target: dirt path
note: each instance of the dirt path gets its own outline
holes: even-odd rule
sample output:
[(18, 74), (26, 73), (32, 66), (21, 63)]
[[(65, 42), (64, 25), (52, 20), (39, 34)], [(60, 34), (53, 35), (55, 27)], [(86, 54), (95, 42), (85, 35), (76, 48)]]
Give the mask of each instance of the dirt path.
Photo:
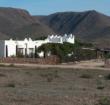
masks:
[[(67, 63), (56, 65), (49, 65), (35, 64), (12, 64), (15, 66), (22, 67), (26, 67), (31, 68), (29, 67), (34, 68), (65, 68), (63, 69), (67, 68), (74, 69), (72, 68), (79, 69), (90, 69), (105, 70), (110, 70), (110, 68), (104, 68), (104, 62), (102, 61), (92, 60), (88, 60), (90, 61), (84, 61), (72, 63), (65, 64)], [(2, 63), (4, 64), (0, 64), (3, 65), (12, 65), (8, 63)]]

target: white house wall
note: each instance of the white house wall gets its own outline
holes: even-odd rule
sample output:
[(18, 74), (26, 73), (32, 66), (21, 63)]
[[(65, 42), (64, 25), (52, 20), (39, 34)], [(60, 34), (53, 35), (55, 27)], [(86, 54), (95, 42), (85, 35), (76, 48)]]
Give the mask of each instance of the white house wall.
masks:
[(5, 41), (5, 47), (4, 45), (5, 51), (5, 58), (6, 56), (6, 45), (7, 47), (8, 53), (7, 51), (8, 56), (15, 56), (16, 54), (16, 46), (15, 41), (11, 40), (7, 41), (9, 40)]
[(70, 34), (70, 35), (65, 34), (64, 36), (56, 35), (52, 35), (48, 36), (46, 40), (49, 42), (47, 43), (62, 43), (66, 42), (74, 44), (76, 42), (74, 41), (75, 39), (74, 35)]
[[(8, 53), (7, 53), (8, 55), (7, 56), (9, 57), (18, 55), (16, 53), (16, 48), (20, 48), (23, 49), (23, 54), (24, 56), (27, 52), (28, 56), (32, 50), (34, 54), (35, 52), (35, 47), (37, 48), (43, 44), (50, 43), (59, 43), (68, 42), (73, 44), (75, 43), (74, 39), (75, 41), (74, 35), (70, 34), (71, 35), (67, 35), (65, 34), (64, 36), (52, 35), (47, 37), (47, 39), (43, 40), (37, 40), (33, 41), (30, 37), (29, 39), (25, 38), (26, 39), (19, 41), (21, 40), (11, 40), (13, 39), (7, 40), (1, 40), (0, 43), (0, 57), (6, 57), (6, 45), (7, 47)], [(42, 55), (43, 57), (43, 52), (39, 53), (40, 58)]]

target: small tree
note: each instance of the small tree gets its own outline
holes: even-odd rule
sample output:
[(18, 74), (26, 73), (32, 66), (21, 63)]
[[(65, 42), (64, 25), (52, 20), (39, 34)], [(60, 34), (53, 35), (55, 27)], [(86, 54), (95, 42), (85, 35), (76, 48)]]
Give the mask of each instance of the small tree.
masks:
[[(92, 46), (91, 44), (83, 43), (80, 42), (76, 40), (75, 43), (76, 44), (67, 43), (69, 42), (64, 42), (63, 44), (59, 43), (49, 43), (41, 45), (38, 49), (39, 52), (43, 51), (44, 52), (44, 56), (45, 58), (50, 51), (50, 54), (55, 55), (56, 55), (63, 61), (65, 61), (63, 62), (70, 60), (68, 61), (72, 60), (73, 62), (73, 60), (88, 59), (94, 58), (95, 54), (96, 53), (89, 50), (86, 50), (86, 51), (81, 48), (84, 47)], [(70, 54), (70, 56), (67, 55)]]
[(46, 43), (48, 44), (44, 44), (38, 48), (38, 49), (39, 52), (43, 51), (44, 53), (44, 58), (46, 56), (49, 51), (52, 55), (56, 55), (62, 59), (62, 60), (66, 57), (67, 57), (68, 54), (73, 52), (73, 44), (67, 43), (62, 43), (64, 44), (58, 43)]
[(45, 44), (41, 45), (40, 47), (38, 47), (37, 51), (40, 52), (42, 52), (43, 50), (44, 54), (44, 59), (46, 57), (48, 52), (49, 52), (50, 47), (49, 44)]

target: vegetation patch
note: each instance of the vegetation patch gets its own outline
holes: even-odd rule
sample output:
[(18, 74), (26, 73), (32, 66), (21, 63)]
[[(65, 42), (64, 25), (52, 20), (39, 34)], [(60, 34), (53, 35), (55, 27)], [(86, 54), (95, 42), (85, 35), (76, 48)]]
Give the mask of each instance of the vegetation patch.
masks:
[(11, 64), (7, 66), (11, 67), (14, 67), (16, 65), (13, 64)]
[(26, 75), (32, 76), (32, 73), (28, 71), (24, 73), (28, 74)]
[(97, 86), (97, 89), (102, 90), (105, 88), (103, 85), (101, 86)]
[(110, 105), (110, 97), (105, 97), (101, 98), (99, 101), (98, 99), (98, 104), (96, 105)]
[(97, 89), (102, 90), (105, 88), (105, 80), (104, 82), (103, 78), (99, 78), (97, 81)]
[(109, 74), (105, 76), (106, 81), (107, 80), (110, 80), (110, 74)]
[(15, 88), (15, 84), (14, 83), (10, 83), (5, 86), (8, 87)]
[(44, 73), (40, 74), (41, 77), (46, 78), (47, 82), (51, 82), (55, 79), (60, 77), (58, 71), (56, 69), (55, 71), (48, 73)]
[(15, 65), (13, 64), (6, 65), (4, 64), (0, 64), (0, 67), (15, 67)]
[(2, 73), (0, 73), (0, 77), (5, 77), (6, 75)]
[(82, 78), (87, 79), (91, 79), (93, 77), (89, 74), (83, 74), (79, 77)]
[(75, 43), (76, 44), (73, 44), (65, 42), (63, 44), (59, 43), (50, 43), (44, 44), (39, 47), (38, 48), (36, 51), (36, 53), (43, 52), (44, 52), (44, 59), (47, 55), (48, 57), (48, 54), (53, 55), (57, 55), (61, 60), (61, 62), (67, 62), (79, 60), (87, 60), (96, 58), (96, 52), (94, 51), (92, 51), (88, 49), (84, 50), (83, 48), (90, 47), (88, 48), (93, 48), (94, 46), (92, 44), (88, 43), (81, 42), (76, 40)]
[(6, 65), (4, 64), (0, 64), (0, 67), (6, 67)]

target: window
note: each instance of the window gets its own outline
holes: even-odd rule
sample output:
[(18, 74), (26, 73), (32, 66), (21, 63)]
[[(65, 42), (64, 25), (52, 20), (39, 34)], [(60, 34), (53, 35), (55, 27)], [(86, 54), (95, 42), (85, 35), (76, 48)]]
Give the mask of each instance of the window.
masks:
[(34, 48), (29, 48), (29, 54), (35, 53), (34, 52)]
[(18, 52), (21, 54), (23, 54), (23, 48), (18, 48)]
[(29, 48), (29, 55), (30, 57), (34, 57), (34, 48)]

